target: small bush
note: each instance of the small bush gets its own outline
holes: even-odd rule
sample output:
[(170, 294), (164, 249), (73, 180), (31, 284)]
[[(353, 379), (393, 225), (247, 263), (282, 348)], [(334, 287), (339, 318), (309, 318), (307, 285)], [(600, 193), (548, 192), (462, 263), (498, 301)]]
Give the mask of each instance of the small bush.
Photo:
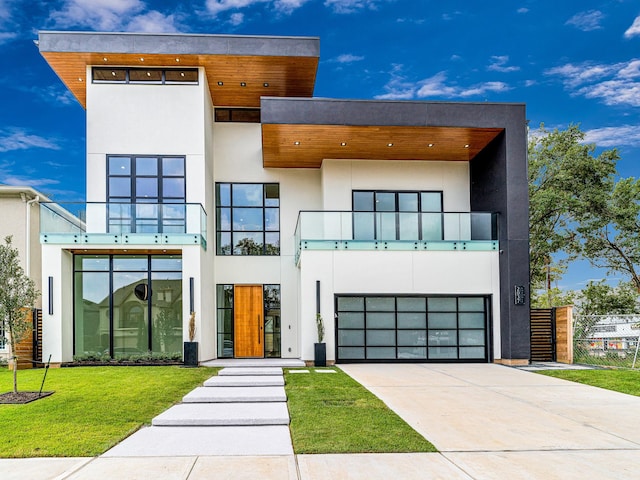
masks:
[(74, 355), (74, 362), (79, 363), (104, 363), (108, 364), (137, 363), (165, 363), (181, 361), (182, 359), (182, 352), (149, 352), (119, 355), (113, 358), (106, 354), (94, 354)]

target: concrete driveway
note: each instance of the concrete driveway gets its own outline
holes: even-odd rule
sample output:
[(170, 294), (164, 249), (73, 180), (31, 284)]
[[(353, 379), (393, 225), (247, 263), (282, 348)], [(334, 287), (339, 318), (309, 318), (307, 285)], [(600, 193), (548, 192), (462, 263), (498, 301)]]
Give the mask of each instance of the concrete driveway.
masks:
[(478, 479), (514, 478), (531, 479), (574, 479), (596, 478), (601, 479), (640, 478), (640, 398), (561, 380), (494, 364), (377, 364), (341, 365), (343, 370), (379, 397), (415, 429), (432, 442), (446, 459), (471, 478)]

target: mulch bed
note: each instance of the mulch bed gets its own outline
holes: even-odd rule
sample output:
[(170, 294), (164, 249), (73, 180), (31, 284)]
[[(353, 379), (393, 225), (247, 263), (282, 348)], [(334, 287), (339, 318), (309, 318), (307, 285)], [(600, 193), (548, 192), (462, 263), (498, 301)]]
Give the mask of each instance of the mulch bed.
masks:
[(36, 392), (30, 391), (20, 391), (16, 393), (14, 392), (9, 392), (0, 394), (0, 404), (25, 404), (51, 395), (55, 392), (51, 391)]

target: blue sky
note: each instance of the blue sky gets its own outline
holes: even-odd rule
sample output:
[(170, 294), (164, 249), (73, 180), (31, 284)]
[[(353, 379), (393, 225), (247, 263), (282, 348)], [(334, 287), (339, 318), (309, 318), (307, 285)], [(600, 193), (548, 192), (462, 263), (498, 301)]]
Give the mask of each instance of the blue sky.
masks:
[[(563, 1), (533, 0), (449, 1), (421, 0), (193, 0), (189, 2), (158, 0), (50, 0), (46, 2), (0, 0), (0, 171), (0, 184), (30, 185), (60, 201), (83, 201), (85, 194), (85, 115), (82, 109), (39, 54), (34, 42), (38, 30), (165, 32), (320, 36), (321, 54), (315, 96), (340, 98), (512, 102), (526, 102), (530, 125), (564, 128), (571, 123), (580, 123), (588, 139), (602, 148), (618, 147), (622, 156), (618, 169), (623, 176), (640, 175), (640, 5), (637, 0)], [(576, 265), (565, 278), (561, 286), (578, 289), (589, 278), (601, 278), (605, 273)]]

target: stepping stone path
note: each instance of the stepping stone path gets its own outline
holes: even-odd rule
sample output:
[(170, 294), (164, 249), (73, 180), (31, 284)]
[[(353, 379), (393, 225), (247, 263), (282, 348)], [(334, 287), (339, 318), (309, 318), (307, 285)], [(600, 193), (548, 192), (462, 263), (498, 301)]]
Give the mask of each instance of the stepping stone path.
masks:
[(151, 427), (142, 429), (108, 451), (103, 456), (223, 455), (289, 455), (293, 453), (288, 425), (290, 420), (286, 402), (283, 371), (280, 367), (225, 367), (217, 375), (204, 382), (204, 386), (195, 389), (183, 397), (182, 403), (171, 407), (153, 419)]

